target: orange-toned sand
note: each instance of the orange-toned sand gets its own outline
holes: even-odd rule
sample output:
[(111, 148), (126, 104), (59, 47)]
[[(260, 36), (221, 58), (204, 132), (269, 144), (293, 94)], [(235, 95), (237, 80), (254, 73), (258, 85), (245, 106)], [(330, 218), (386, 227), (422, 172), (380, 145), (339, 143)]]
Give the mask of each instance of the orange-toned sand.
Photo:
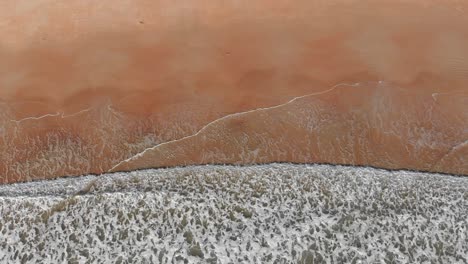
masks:
[[(463, 174), (468, 174), (468, 4), (461, 1), (386, 0), (374, 1), (367, 0), (228, 1), (72, 0), (66, 2), (50, 0), (8, 0), (0, 2), (0, 183), (105, 172), (112, 168), (119, 170), (212, 162), (242, 163), (282, 161), (371, 165), (386, 168), (403, 168)], [(324, 91), (324, 93), (305, 97), (280, 107), (227, 118), (206, 127), (211, 122), (230, 114), (283, 104), (296, 97)], [(167, 141), (174, 141), (147, 151), (136, 158), (123, 162), (146, 149)], [(197, 136), (177, 140), (194, 134), (205, 127)]]
[(468, 123), (467, 115), (463, 111), (467, 104), (468, 97), (460, 98), (456, 95), (432, 96), (423, 92), (402, 88), (386, 82), (349, 84), (338, 85), (327, 91), (305, 96), (279, 106), (260, 110), (232, 115), (209, 124), (198, 133), (192, 136), (159, 145), (116, 165), (111, 171), (132, 170), (142, 168), (214, 163), (241, 164), (274, 162), (278, 161), (331, 163), (338, 164), (367, 165), (393, 169), (406, 168), (462, 174), (468, 172), (468, 141), (462, 139), (466, 136), (466, 130), (460, 129)]

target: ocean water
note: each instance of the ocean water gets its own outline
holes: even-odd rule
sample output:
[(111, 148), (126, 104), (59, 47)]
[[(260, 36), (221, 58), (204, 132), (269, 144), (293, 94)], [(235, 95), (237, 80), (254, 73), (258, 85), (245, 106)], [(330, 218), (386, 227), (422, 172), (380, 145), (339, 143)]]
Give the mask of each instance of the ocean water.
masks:
[(408, 171), (389, 171), (371, 168), (322, 165), (269, 164), (249, 166), (193, 166), (181, 168), (157, 169), (33, 182), (0, 186), (0, 263), (468, 263), (468, 178)]

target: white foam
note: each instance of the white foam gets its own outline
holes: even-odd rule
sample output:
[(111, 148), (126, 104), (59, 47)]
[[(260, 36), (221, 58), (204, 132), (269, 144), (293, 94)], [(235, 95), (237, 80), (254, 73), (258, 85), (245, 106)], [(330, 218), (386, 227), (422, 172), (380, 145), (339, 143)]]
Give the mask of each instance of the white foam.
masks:
[[(23, 259), (36, 263), (91, 262), (114, 263), (120, 260), (132, 263), (167, 263), (188, 261), (192, 263), (272, 263), (276, 261), (291, 263), (308, 257), (323, 258), (323, 263), (344, 263), (373, 263), (393, 260), (404, 263), (420, 263), (424, 260), (456, 263), (467, 257), (468, 178), (404, 171), (390, 171), (368, 168), (320, 165), (269, 164), (243, 167), (229, 166), (198, 166), (130, 172), (0, 186), (0, 263), (15, 263)], [(96, 180), (89, 192), (74, 196), (69, 195)], [(194, 256), (196, 244), (200, 246), (203, 257)], [(190, 231), (193, 239), (187, 239)]]

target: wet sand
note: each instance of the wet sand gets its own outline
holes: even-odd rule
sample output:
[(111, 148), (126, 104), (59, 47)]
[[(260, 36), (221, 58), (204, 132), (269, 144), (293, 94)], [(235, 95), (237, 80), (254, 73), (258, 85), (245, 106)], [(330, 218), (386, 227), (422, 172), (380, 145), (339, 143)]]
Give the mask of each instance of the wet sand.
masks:
[[(365, 91), (351, 94), (340, 89), (294, 108), (296, 119), (290, 122), (287, 112), (276, 112), (267, 125), (261, 126), (263, 115), (249, 115), (248, 120), (239, 119), (239, 128), (230, 129), (207, 148), (203, 140), (180, 144), (171, 143), (162, 158), (148, 157), (144, 161), (121, 169), (211, 162), (250, 163), (270, 161), (317, 162), (370, 165), (386, 168), (402, 168), (462, 174), (467, 174), (468, 112), (467, 108), (468, 84), (468, 5), (457, 1), (320, 1), (229, 1), (170, 2), (166, 1), (73, 1), (1, 1), (0, 13), (0, 183), (105, 172), (147, 148), (192, 135), (209, 123), (230, 114), (282, 104), (296, 97), (328, 90), (336, 84), (365, 84)], [(315, 116), (329, 125), (306, 131), (299, 127), (309, 116)], [(254, 143), (236, 142), (239, 137), (231, 133), (236, 129), (252, 138), (262, 137)], [(239, 156), (243, 149), (245, 153), (257, 149), (264, 150), (260, 156), (249, 158)], [(252, 123), (259, 127), (252, 130), (242, 123)], [(319, 115), (305, 115), (309, 111), (320, 111)], [(241, 146), (240, 150), (232, 150), (231, 143)], [(387, 131), (397, 131), (401, 134), (391, 136)], [(283, 120), (287, 123), (278, 125), (278, 120)], [(382, 80), (387, 86), (378, 86)], [(219, 134), (206, 134), (215, 138)]]

